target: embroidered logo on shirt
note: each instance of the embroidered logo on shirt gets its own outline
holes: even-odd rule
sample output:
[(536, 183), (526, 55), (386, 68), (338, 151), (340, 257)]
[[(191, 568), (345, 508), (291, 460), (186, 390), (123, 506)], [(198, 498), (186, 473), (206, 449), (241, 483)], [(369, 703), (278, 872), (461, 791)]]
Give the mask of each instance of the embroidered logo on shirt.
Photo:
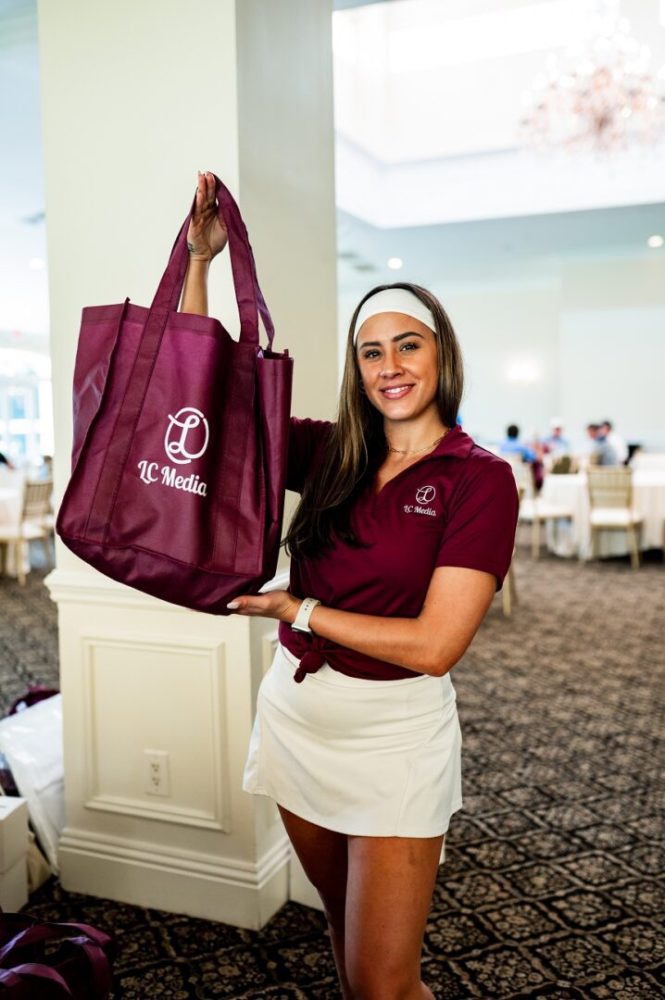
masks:
[(434, 517), (438, 516), (436, 510), (430, 506), (425, 507), (421, 505), (430, 503), (436, 498), (436, 489), (432, 486), (426, 486), (419, 488), (416, 492), (417, 505), (409, 504), (405, 504), (403, 508), (405, 513), (414, 513)]
[(416, 493), (416, 499), (419, 504), (429, 504), (435, 499), (436, 493), (436, 489), (432, 486), (425, 486), (418, 489)]

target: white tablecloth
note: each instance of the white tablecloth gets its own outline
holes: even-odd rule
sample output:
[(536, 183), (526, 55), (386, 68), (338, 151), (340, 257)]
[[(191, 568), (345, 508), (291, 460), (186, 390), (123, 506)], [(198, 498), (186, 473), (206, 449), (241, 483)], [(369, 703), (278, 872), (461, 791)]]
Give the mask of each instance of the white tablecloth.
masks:
[(665, 453), (658, 453), (642, 452), (638, 451), (633, 457), (630, 464), (632, 469), (636, 471), (652, 471), (656, 470), (665, 472)]
[[(547, 501), (567, 507), (574, 515), (572, 524), (560, 521), (556, 535), (551, 525), (547, 526), (547, 546), (558, 555), (588, 558), (590, 554), (589, 503), (585, 473), (570, 475), (547, 475), (540, 495)], [(641, 549), (663, 548), (663, 536), (665, 520), (665, 470), (645, 470), (633, 472), (633, 506), (642, 516)], [(627, 535), (624, 531), (601, 531), (598, 541), (597, 551), (601, 556), (624, 555), (628, 553)]]
[[(0, 526), (4, 528), (8, 526), (17, 526), (20, 520), (23, 489), (25, 476), (23, 472), (0, 467)], [(11, 545), (8, 550), (7, 563), (7, 574), (13, 576), (18, 575), (14, 557), (14, 549)], [(25, 573), (30, 571), (28, 544), (24, 543), (23, 562)]]

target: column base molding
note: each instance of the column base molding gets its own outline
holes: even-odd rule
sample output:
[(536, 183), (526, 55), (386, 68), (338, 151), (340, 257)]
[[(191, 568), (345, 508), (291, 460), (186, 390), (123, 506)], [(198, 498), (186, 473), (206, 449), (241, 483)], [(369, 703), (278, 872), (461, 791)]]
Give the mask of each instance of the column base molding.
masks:
[[(44, 582), (50, 593), (51, 599), (57, 603), (72, 602), (79, 604), (107, 604), (117, 607), (148, 608), (158, 608), (167, 609), (170, 613), (191, 614), (203, 614), (185, 607), (167, 602), (112, 579), (89, 567), (79, 570), (64, 570), (56, 567), (45, 578)], [(261, 588), (261, 592), (289, 588), (289, 569), (281, 569), (272, 579)]]
[(250, 929), (260, 929), (289, 898), (290, 845), (286, 835), (275, 844), (255, 863), (114, 837), (96, 835), (88, 831), (66, 828), (60, 840), (58, 851), (61, 883), (66, 890), (93, 895), (125, 903), (219, 921)]

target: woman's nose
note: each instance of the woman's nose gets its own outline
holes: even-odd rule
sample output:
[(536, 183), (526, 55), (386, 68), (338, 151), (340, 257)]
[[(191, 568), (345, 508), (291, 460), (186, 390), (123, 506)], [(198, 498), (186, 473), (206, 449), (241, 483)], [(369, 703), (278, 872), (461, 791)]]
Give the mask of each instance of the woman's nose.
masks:
[(385, 356), (384, 364), (380, 373), (383, 377), (391, 377), (401, 372), (400, 358), (398, 352), (390, 352)]

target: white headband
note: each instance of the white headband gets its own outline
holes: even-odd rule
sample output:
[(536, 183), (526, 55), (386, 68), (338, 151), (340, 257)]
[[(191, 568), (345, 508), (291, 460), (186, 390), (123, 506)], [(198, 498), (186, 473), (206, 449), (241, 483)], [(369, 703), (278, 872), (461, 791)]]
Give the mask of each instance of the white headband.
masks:
[(353, 342), (356, 343), (358, 333), (363, 323), (372, 316), (386, 312), (397, 312), (416, 318), (436, 333), (436, 327), (432, 312), (414, 293), (406, 289), (398, 288), (389, 288), (376, 293), (366, 300), (361, 308), (356, 321), (353, 336)]

